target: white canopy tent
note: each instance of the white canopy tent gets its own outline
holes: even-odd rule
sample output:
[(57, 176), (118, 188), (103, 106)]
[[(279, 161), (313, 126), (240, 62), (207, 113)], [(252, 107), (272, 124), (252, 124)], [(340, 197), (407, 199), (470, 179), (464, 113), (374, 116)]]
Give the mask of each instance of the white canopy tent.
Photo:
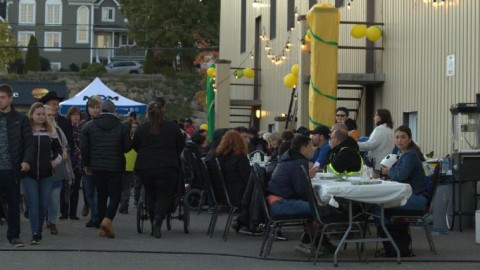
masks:
[(122, 96), (112, 90), (107, 86), (97, 77), (85, 88), (80, 92), (73, 97), (60, 103), (60, 113), (65, 115), (70, 107), (75, 106), (82, 110), (86, 110), (86, 104), (89, 98), (96, 95), (100, 96), (104, 100), (111, 100), (115, 104), (116, 108), (116, 112), (121, 115), (127, 115), (130, 111), (134, 111), (139, 114), (145, 114), (146, 110), (146, 105), (132, 100)]

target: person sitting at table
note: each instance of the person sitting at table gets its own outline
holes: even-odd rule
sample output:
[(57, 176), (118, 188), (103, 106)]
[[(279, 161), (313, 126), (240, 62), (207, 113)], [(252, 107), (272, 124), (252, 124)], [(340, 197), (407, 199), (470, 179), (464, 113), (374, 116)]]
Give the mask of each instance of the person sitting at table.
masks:
[(358, 151), (358, 145), (353, 139), (349, 140), (348, 138), (350, 138), (345, 130), (341, 129), (338, 129), (332, 132), (329, 143), (331, 150), (329, 153), (328, 164), (326, 170), (332, 172), (336, 174), (356, 174), (360, 173), (362, 166), (363, 161)]
[(223, 137), (215, 152), (220, 164), (229, 198), (233, 206), (241, 207), (242, 198), (249, 179), (251, 167), (247, 155), (247, 150), (240, 134), (235, 130), (228, 130)]
[[(302, 173), (299, 167), (302, 165), (308, 168), (308, 161), (313, 156), (314, 148), (309, 137), (302, 135), (297, 135), (292, 139), (290, 147), (281, 157), (274, 171), (268, 184), (267, 192), (269, 193), (267, 199), (270, 211), (272, 215), (310, 215), (311, 211), (306, 192), (302, 183)], [(310, 238), (307, 233), (302, 236), (301, 244), (295, 248), (299, 250), (309, 252), (309, 247), (305, 246), (309, 244)], [(331, 213), (330, 207), (326, 206), (319, 207), (321, 216), (325, 216)], [(327, 241), (329, 240), (325, 238), (321, 245), (327, 247), (329, 251), (334, 250), (335, 246)], [(312, 235), (318, 225), (312, 222), (309, 226), (310, 235)], [(310, 177), (314, 177), (318, 170), (314, 168), (309, 170)]]
[[(412, 189), (412, 194), (405, 205), (391, 208), (388, 209), (417, 210), (423, 211), (426, 207), (428, 194), (426, 192), (425, 175), (422, 163), (424, 156), (419, 148), (412, 139), (412, 133), (410, 128), (402, 125), (395, 130), (395, 143), (399, 150), (398, 152), (399, 158), (397, 162), (389, 169), (385, 169), (384, 171), (392, 181), (409, 184)], [(385, 224), (390, 224), (392, 220), (385, 218)]]
[(313, 167), (318, 167), (320, 171), (324, 168), (327, 163), (328, 158), (328, 154), (330, 150), (329, 142), (330, 134), (330, 130), (326, 126), (320, 125), (310, 132), (313, 145), (317, 147), (310, 161), (313, 163)]

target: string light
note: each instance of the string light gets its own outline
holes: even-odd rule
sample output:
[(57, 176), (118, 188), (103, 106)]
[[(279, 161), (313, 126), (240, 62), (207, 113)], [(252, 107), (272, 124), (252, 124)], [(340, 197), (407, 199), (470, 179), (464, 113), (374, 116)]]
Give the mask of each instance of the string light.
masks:
[(253, 59), (254, 59), (254, 57), (253, 53), (250, 53), (250, 58)]

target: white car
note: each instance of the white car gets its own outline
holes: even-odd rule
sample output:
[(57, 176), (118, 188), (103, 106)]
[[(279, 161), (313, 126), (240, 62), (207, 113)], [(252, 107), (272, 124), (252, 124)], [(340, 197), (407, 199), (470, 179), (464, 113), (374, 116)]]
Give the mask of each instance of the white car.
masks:
[(140, 62), (136, 61), (115, 61), (105, 66), (107, 73), (116, 74), (136, 74), (143, 73), (143, 66)]

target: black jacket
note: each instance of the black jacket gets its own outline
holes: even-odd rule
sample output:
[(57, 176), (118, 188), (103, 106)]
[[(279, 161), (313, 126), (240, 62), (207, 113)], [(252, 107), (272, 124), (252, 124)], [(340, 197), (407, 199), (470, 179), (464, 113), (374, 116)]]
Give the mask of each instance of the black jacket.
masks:
[(353, 138), (349, 137), (346, 140), (330, 150), (328, 160), (328, 167), (337, 173), (353, 173), (361, 171), (362, 161), (359, 151), (359, 148), (357, 143)]
[(21, 164), (23, 162), (27, 162), (31, 166), (34, 159), (34, 144), (32, 131), (30, 122), (27, 116), (21, 113), (14, 110), (13, 105), (10, 112), (6, 113), (7, 124), (7, 128), (9, 147), (10, 158), (12, 163), (13, 168), (18, 181), (20, 176)]
[(301, 164), (308, 168), (308, 161), (306, 157), (299, 152), (290, 150), (287, 150), (282, 156), (271, 177), (271, 179), (268, 184), (268, 192), (271, 194), (276, 195), (285, 199), (299, 199), (307, 201), (308, 200), (301, 177), (303, 177), (300, 167)]
[(41, 130), (43, 131), (34, 132), (33, 135), (34, 146), (35, 152), (33, 161), (30, 165), (30, 169), (27, 174), (31, 179), (40, 180), (47, 177), (54, 175), (54, 171), (51, 162), (54, 160), (61, 161), (62, 149), (58, 138), (52, 138), (50, 134), (45, 130)]
[(249, 179), (251, 167), (247, 156), (242, 154), (238, 155), (230, 154), (226, 156), (220, 156), (218, 157), (222, 171), (230, 201), (234, 206), (241, 207), (242, 199)]
[(58, 125), (64, 133), (69, 145), (70, 149), (72, 149), (74, 148), (73, 139), (73, 130), (72, 126), (71, 121), (60, 115), (57, 115), (56, 121)]
[(135, 166), (135, 170), (145, 170), (166, 167), (173, 167), (179, 169), (179, 157), (185, 145), (185, 140), (178, 126), (171, 121), (164, 120), (160, 126), (159, 132), (158, 134), (150, 133), (150, 123), (146, 122), (140, 125), (137, 129), (133, 139), (133, 147), (137, 153), (137, 158)]
[(127, 126), (121, 123), (120, 119), (112, 114), (106, 113), (101, 113), (99, 116), (94, 118), (85, 125), (82, 131), (80, 139), (80, 145), (82, 166), (91, 168), (95, 170), (99, 170), (113, 172), (121, 172), (125, 171), (126, 162), (124, 154), (132, 149), (132, 143), (129, 130)]

